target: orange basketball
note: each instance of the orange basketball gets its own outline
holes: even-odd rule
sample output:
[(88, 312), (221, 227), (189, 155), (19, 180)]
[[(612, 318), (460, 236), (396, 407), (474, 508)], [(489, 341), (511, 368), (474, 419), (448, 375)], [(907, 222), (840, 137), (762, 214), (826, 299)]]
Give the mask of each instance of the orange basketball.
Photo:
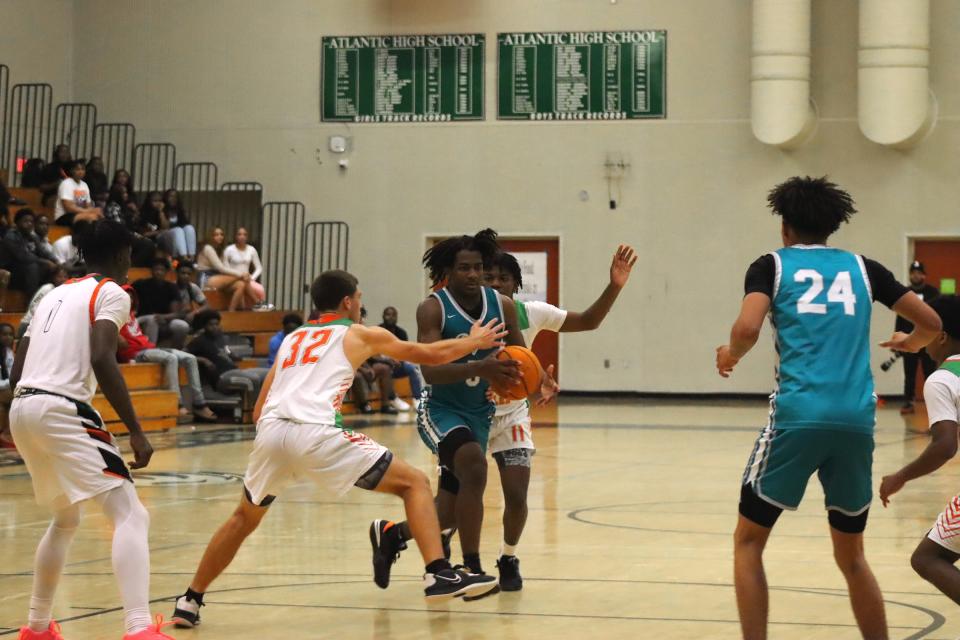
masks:
[(507, 346), (497, 354), (497, 358), (503, 360), (515, 360), (520, 363), (519, 370), (521, 379), (515, 383), (506, 387), (494, 386), (492, 391), (505, 400), (518, 400), (525, 399), (539, 390), (542, 372), (542, 367), (536, 355), (530, 349), (519, 346)]

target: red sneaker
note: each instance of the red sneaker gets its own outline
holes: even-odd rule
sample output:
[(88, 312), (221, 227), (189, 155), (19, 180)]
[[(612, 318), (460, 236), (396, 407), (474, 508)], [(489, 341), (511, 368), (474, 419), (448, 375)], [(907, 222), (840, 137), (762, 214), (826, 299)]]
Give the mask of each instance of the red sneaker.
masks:
[(165, 626), (170, 626), (174, 624), (173, 622), (163, 622), (163, 615), (157, 614), (156, 619), (156, 624), (134, 634), (125, 634), (122, 640), (176, 640), (170, 636), (161, 632), (161, 628)]
[(33, 631), (28, 627), (22, 627), (17, 640), (64, 640), (64, 637), (60, 634), (61, 629), (59, 624), (55, 621), (51, 621), (47, 630), (40, 632)]

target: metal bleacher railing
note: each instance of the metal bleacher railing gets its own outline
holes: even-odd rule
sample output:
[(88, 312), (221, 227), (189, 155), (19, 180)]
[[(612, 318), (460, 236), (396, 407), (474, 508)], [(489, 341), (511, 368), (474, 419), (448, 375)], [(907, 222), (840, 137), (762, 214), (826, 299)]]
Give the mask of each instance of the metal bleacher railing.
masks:
[(7, 110), (4, 116), (4, 141), (3, 145), (4, 155), (0, 164), (7, 168), (10, 186), (21, 186), (21, 177), (17, 170), (17, 158), (47, 157), (53, 151), (49, 144), (51, 129), (51, 119), (53, 94), (51, 85), (44, 83), (15, 84), (10, 90), (7, 102)]
[(7, 159), (6, 148), (6, 132), (7, 128), (6, 121), (7, 104), (9, 87), (9, 67), (4, 64), (0, 64), (0, 171), (6, 170), (5, 161)]
[(132, 177), (137, 192), (142, 195), (151, 191), (163, 191), (173, 186), (176, 163), (176, 147), (170, 143), (139, 143), (134, 147)]
[(134, 125), (129, 123), (98, 123), (95, 128), (94, 135), (93, 155), (101, 157), (105, 166), (105, 171), (109, 179), (118, 169), (132, 170), (133, 152), (136, 142), (136, 129)]
[(339, 269), (346, 270), (348, 266), (349, 238), (349, 224), (339, 221), (316, 221), (307, 224), (303, 231), (302, 258), (301, 272), (304, 279), (303, 294), (305, 312), (309, 310), (310, 303), (309, 292), (309, 285), (315, 277), (323, 271), (331, 269)]
[(97, 123), (97, 109), (95, 105), (90, 103), (63, 103), (56, 106), (53, 123), (53, 140), (55, 144), (65, 144), (70, 147), (73, 158), (89, 160), (93, 153), (95, 132)]

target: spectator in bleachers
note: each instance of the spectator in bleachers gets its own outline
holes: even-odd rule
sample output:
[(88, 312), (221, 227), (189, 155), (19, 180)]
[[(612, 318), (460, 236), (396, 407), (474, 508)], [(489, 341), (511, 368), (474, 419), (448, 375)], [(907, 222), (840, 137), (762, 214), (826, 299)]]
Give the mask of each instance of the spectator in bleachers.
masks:
[(157, 252), (157, 247), (150, 235), (156, 236), (157, 231), (142, 223), (137, 205), (129, 197), (127, 188), (121, 184), (115, 184), (111, 187), (104, 213), (105, 217), (122, 222), (132, 234), (131, 264), (135, 267), (142, 268), (151, 266)]
[(73, 241), (77, 228), (76, 222), (71, 229), (72, 234), (63, 236), (53, 243), (52, 246), (56, 262), (65, 269), (68, 274), (73, 277), (84, 274), (86, 270), (85, 265), (81, 259), (77, 248)]
[(270, 369), (265, 368), (238, 368), (228, 346), (221, 327), (221, 314), (214, 310), (207, 310), (196, 314), (193, 325), (194, 330), (198, 332), (196, 336), (188, 345), (187, 350), (196, 356), (201, 367), (201, 373), (205, 380), (216, 390), (227, 393), (234, 389), (239, 385), (246, 385), (252, 400), (257, 398), (264, 380)]
[(135, 281), (133, 285), (138, 297), (139, 322), (150, 342), (157, 344), (166, 339), (174, 349), (183, 349), (191, 325), (181, 318), (182, 308), (180, 292), (176, 284), (166, 279), (170, 269), (169, 261), (164, 258), (156, 258), (151, 267), (151, 277)]
[(7, 323), (0, 323), (0, 445), (12, 446), (13, 442), (9, 427), (9, 412), (13, 397), (13, 390), (10, 383), (10, 374), (12, 370), (14, 359), (14, 327)]
[(102, 216), (102, 211), (94, 206), (91, 199), (89, 187), (84, 180), (86, 170), (82, 161), (72, 161), (66, 164), (69, 176), (61, 181), (57, 191), (57, 196), (55, 208), (55, 220), (58, 225), (70, 226), (75, 219), (83, 219), (92, 220)]
[(21, 319), (17, 332), (17, 340), (21, 339), (28, 328), (38, 306), (43, 297), (62, 284), (67, 280), (68, 275), (66, 269), (62, 266), (58, 265), (54, 270), (51, 277), (51, 282), (42, 285), (33, 296), (30, 301), (27, 310)]
[[(365, 362), (357, 370), (351, 390), (351, 397), (360, 414), (371, 414), (375, 412), (368, 400), (367, 385), (372, 388), (375, 383), (378, 387), (381, 406), (381, 413), (394, 415), (398, 414), (398, 410), (391, 404), (391, 398), (395, 397), (392, 372), (394, 368), (379, 357), (372, 357)], [(361, 307), (361, 322), (365, 323), (367, 315), (366, 308)]]
[(247, 283), (250, 279), (250, 274), (246, 274), (240, 270), (229, 267), (223, 260), (225, 249), (225, 234), (222, 228), (216, 227), (210, 231), (197, 258), (197, 265), (200, 272), (200, 284), (202, 288), (214, 289), (230, 295), (230, 301), (228, 307), (228, 311), (235, 311), (240, 308), (243, 302)]
[(194, 262), (197, 251), (197, 238), (196, 231), (189, 218), (180, 200), (178, 191), (174, 189), (168, 189), (163, 195), (164, 213), (170, 225), (170, 230), (173, 234), (174, 246), (176, 252), (190, 262)]
[(49, 230), (49, 219), (45, 214), (40, 214), (35, 217), (34, 231), (37, 241), (38, 252), (47, 259), (56, 263), (57, 259), (53, 247), (48, 238)]
[[(211, 422), (216, 420), (216, 416), (207, 405), (202, 386), (197, 359), (193, 354), (178, 349), (158, 348), (143, 332), (136, 316), (138, 298), (135, 288), (125, 284), (124, 288), (131, 297), (130, 321), (120, 329), (117, 356), (119, 362), (124, 363), (134, 361), (142, 363), (157, 363), (163, 366), (167, 389), (178, 393), (179, 403), (179, 414), (183, 417), (191, 416), (198, 421)], [(192, 395), (193, 405), (192, 411), (186, 407), (179, 383), (179, 368), (184, 368)]]
[(263, 270), (257, 249), (248, 243), (248, 233), (245, 227), (239, 227), (235, 233), (235, 242), (225, 249), (223, 259), (228, 267), (243, 274), (245, 283), (243, 298), (243, 308), (248, 308), (269, 310), (273, 307), (265, 303), (266, 295), (263, 286), (258, 282)]
[(282, 320), (282, 329), (272, 336), (269, 343), (269, 349), (267, 362), (272, 368), (278, 352), (285, 337), (300, 327), (304, 324), (302, 316), (296, 313), (292, 313), (284, 316)]
[(39, 251), (36, 237), (34, 233), (35, 215), (31, 209), (25, 208), (18, 211), (15, 216), (15, 226), (7, 231), (4, 237), (4, 244), (10, 261), (11, 279), (12, 287), (25, 293), (28, 299), (32, 298), (41, 285), (57, 266), (55, 262), (47, 259)]
[(97, 203), (106, 202), (109, 191), (108, 178), (105, 172), (103, 160), (97, 156), (92, 156), (86, 164), (85, 182), (89, 185), (92, 200)]
[(167, 255), (175, 257), (183, 257), (177, 250), (176, 238), (178, 234), (170, 225), (166, 214), (161, 192), (153, 191), (148, 194), (140, 209), (141, 221), (151, 229), (156, 231), (152, 238)]
[(21, 187), (28, 188), (40, 189), (42, 182), (42, 175), (45, 164), (42, 158), (31, 158), (25, 162), (23, 168), (21, 176)]
[(133, 202), (137, 202), (137, 197), (133, 185), (132, 177), (127, 170), (121, 168), (115, 171), (111, 184), (111, 188), (117, 185), (122, 186), (126, 189), (129, 199)]
[[(414, 405), (418, 408), (423, 388), (419, 370), (414, 364), (407, 362), (401, 362), (390, 359), (393, 364), (393, 378), (396, 379), (405, 377), (409, 379)], [(379, 326), (391, 332), (401, 341), (408, 341), (408, 334), (404, 329), (398, 326), (398, 313), (395, 307), (389, 306), (384, 309), (382, 316), (383, 321)], [(392, 406), (402, 411), (408, 410), (410, 406), (400, 398), (396, 398)]]
[(209, 309), (208, 302), (202, 290), (195, 282), (195, 271), (192, 264), (186, 262), (178, 264), (176, 285), (180, 294), (181, 306), (181, 318), (189, 324), (192, 324), (195, 314)]
[(43, 166), (40, 172), (39, 179), (39, 187), (45, 194), (56, 193), (59, 185), (62, 180), (69, 176), (70, 164), (73, 162), (72, 155), (68, 146), (64, 144), (59, 144), (54, 149), (51, 161)]

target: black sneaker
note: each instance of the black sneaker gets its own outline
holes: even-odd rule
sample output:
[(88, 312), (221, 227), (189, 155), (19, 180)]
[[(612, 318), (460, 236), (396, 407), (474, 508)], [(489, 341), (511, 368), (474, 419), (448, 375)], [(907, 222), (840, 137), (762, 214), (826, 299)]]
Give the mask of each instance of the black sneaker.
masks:
[(426, 599), (430, 602), (439, 602), (453, 598), (462, 597), (466, 600), (476, 599), (490, 592), (497, 587), (497, 580), (491, 575), (469, 573), (463, 566), (458, 566), (435, 573), (436, 574), (424, 574), (424, 590)]
[(202, 605), (196, 602), (184, 595), (177, 599), (174, 612), (171, 621), (179, 628), (192, 628), (200, 625), (200, 617), (199, 610)]
[(367, 415), (373, 414), (376, 412), (373, 408), (368, 402), (358, 407), (358, 411), (360, 414)]
[(381, 405), (380, 413), (388, 415), (399, 415), (399, 411), (395, 408), (387, 404)]
[(398, 559), (401, 551), (407, 549), (407, 543), (399, 538), (399, 529), (393, 522), (379, 519), (371, 523), (369, 531), (370, 539), (373, 550), (374, 581), (381, 589), (386, 589), (389, 584), (392, 564)]
[(499, 584), (502, 591), (518, 591), (522, 590), (523, 582), (519, 569), (519, 559), (515, 556), (508, 556), (504, 555), (499, 558), (496, 563), (499, 573)]
[(456, 527), (447, 531), (441, 531), (441, 541), (444, 558), (449, 561), (451, 557), (451, 541), (457, 530)]

